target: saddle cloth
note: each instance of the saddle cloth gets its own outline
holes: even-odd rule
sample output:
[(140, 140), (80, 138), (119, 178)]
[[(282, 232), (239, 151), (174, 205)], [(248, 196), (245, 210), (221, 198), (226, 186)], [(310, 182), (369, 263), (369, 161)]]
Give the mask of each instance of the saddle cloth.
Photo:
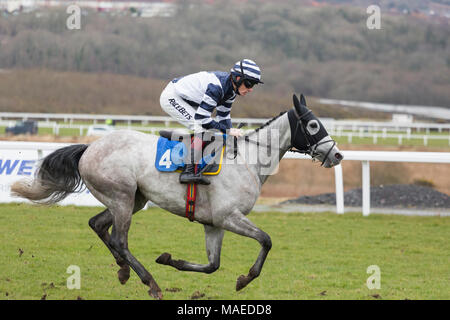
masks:
[[(158, 171), (165, 172), (181, 171), (185, 165), (184, 160), (184, 156), (189, 152), (183, 142), (175, 141), (170, 140), (164, 137), (159, 137), (157, 144), (157, 152), (155, 160), (155, 166)], [(199, 164), (198, 171), (204, 169), (206, 165), (212, 164), (202, 173), (205, 175), (219, 175), (222, 165), (223, 157), (225, 146), (221, 147), (220, 152), (214, 152), (213, 154), (203, 155), (203, 157)]]

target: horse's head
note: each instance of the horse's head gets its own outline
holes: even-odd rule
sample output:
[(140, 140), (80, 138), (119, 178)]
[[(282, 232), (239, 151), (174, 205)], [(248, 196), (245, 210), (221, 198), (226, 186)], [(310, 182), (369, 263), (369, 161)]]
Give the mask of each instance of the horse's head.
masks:
[(339, 164), (343, 160), (343, 156), (337, 147), (335, 141), (329, 136), (327, 131), (318, 118), (307, 108), (305, 99), (302, 93), (300, 101), (295, 94), (293, 96), (294, 108), (288, 112), (288, 116), (291, 130), (291, 145), (299, 151), (310, 155), (314, 160), (318, 160), (322, 162), (322, 166), (329, 168)]

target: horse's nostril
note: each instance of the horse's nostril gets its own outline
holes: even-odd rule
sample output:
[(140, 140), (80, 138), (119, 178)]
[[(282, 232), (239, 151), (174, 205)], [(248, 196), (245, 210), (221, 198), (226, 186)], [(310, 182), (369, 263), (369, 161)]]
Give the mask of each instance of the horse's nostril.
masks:
[(335, 158), (340, 161), (343, 159), (343, 155), (340, 153), (338, 151), (335, 155)]

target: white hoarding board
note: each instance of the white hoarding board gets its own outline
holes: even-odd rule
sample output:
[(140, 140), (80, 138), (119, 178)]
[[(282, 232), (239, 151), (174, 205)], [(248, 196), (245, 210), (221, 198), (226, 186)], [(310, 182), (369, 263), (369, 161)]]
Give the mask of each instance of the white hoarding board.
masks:
[[(38, 154), (37, 150), (10, 150), (0, 149), (0, 203), (19, 202), (30, 202), (27, 200), (10, 196), (10, 185), (19, 179), (26, 178), (32, 179), (34, 175), (38, 161)], [(104, 206), (98, 200), (93, 197), (87, 189), (83, 188), (84, 191), (72, 194), (58, 204), (63, 205), (92, 206)], [(52, 152), (51, 150), (43, 150), (42, 157)]]

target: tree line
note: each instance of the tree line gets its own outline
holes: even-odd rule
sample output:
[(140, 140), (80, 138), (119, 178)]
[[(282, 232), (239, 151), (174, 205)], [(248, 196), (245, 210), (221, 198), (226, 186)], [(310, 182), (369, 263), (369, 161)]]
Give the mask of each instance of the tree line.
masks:
[(133, 17), (128, 14), (112, 14), (83, 11), (80, 30), (68, 30), (66, 26), (67, 12), (59, 10), (39, 11), (0, 18), (0, 68), (44, 68), (63, 71), (100, 72), (131, 75), (168, 80), (174, 77), (202, 70), (229, 70), (236, 61), (245, 57), (255, 60), (263, 68), (264, 90), (275, 95), (297, 92), (323, 97), (394, 103), (450, 106), (450, 93), (448, 89), (450, 82), (450, 58), (448, 44), (448, 25), (434, 24), (409, 17), (382, 14), (382, 30), (369, 30), (366, 26), (367, 14), (364, 9), (338, 6), (312, 7), (301, 6), (293, 1), (272, 2), (248, 1), (238, 3), (220, 2), (204, 5), (181, 2), (175, 16), (167, 18), (157, 17), (146, 19)]

